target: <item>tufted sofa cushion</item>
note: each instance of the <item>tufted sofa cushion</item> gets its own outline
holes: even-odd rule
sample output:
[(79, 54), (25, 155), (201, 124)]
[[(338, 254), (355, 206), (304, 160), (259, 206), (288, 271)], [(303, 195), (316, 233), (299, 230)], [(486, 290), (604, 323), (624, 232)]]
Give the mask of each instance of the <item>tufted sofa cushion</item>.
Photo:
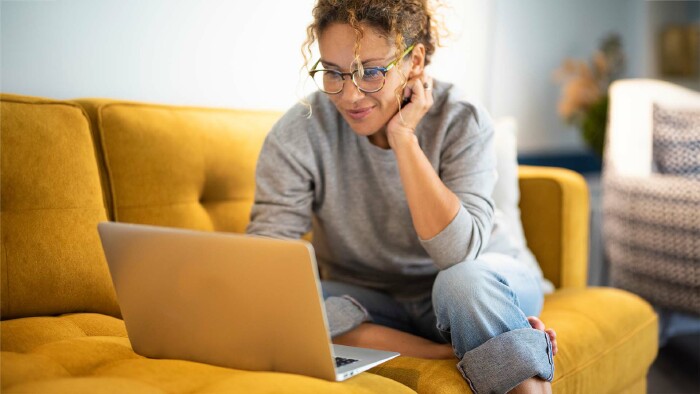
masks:
[(265, 372), (253, 372), (223, 368), (187, 361), (143, 358), (132, 351), (123, 320), (99, 314), (72, 314), (58, 317), (43, 317), (25, 318), (2, 322), (1, 391), (8, 394), (27, 393), (161, 393), (182, 394), (245, 392), (344, 393), (414, 393), (408, 387), (389, 379), (369, 373), (364, 373), (342, 383), (329, 382), (299, 375)]
[(102, 190), (87, 116), (79, 106), (71, 103), (39, 98), (1, 94), (0, 116), (2, 120), (1, 147), (2, 165), (0, 170), (2, 195), (1, 206), (2, 241), (0, 251), (2, 286), (1, 302), (2, 319), (83, 311), (96, 312), (118, 316), (119, 309), (95, 228), (96, 222), (106, 219)]
[(93, 99), (77, 100), (88, 112), (93, 122), (95, 137), (101, 145), (103, 155), (101, 164), (105, 170), (107, 184), (111, 191), (110, 212), (113, 221), (230, 232), (245, 232), (254, 195), (255, 165), (265, 136), (280, 114), (276, 112), (251, 111), (224, 109), (183, 107)]

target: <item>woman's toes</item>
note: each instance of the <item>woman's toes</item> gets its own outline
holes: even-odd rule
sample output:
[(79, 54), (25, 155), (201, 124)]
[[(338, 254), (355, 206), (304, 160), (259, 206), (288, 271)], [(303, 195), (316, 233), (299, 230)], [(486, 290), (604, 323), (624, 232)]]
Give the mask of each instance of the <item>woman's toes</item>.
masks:
[(527, 319), (532, 328), (539, 330), (544, 331), (545, 327), (544, 323), (538, 318), (534, 316), (529, 316)]
[(544, 323), (538, 318), (534, 316), (529, 316), (527, 319), (532, 328), (545, 332), (549, 338), (552, 345), (552, 351), (553, 355), (556, 355), (558, 351), (558, 348), (556, 340), (556, 332), (552, 329), (545, 329)]
[(545, 331), (549, 337), (552, 345), (552, 351), (553, 355), (557, 355), (558, 349), (556, 338), (556, 332), (552, 329), (546, 329)]

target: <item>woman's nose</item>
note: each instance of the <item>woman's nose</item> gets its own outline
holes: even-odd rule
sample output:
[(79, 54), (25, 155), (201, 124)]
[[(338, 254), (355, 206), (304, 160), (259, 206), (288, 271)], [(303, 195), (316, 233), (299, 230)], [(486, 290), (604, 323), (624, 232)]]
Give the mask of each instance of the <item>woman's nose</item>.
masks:
[(354, 102), (364, 97), (365, 93), (359, 90), (360, 89), (356, 86), (351, 78), (348, 78), (343, 81), (344, 83), (343, 88), (341, 92), (342, 100), (350, 102)]

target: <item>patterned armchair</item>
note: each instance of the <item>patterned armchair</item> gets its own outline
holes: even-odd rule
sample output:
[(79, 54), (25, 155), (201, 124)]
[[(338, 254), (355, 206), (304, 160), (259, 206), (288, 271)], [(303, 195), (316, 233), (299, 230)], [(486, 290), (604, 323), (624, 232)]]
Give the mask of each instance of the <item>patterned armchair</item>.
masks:
[[(612, 281), (615, 286), (631, 291), (643, 297), (659, 308), (683, 312), (700, 318), (700, 93), (665, 82), (652, 80), (622, 80), (614, 83), (610, 89), (610, 115), (604, 159), (603, 182), (603, 227), (606, 253), (610, 263)], [(694, 326), (700, 327), (700, 319)]]

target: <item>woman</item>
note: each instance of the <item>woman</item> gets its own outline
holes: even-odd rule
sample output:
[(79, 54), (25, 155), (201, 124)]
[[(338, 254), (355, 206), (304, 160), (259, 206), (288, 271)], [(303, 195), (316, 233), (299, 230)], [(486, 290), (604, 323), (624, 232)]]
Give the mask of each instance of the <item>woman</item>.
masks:
[(323, 278), (322, 284), (331, 331), (335, 343), (398, 351), (405, 355), (430, 358), (459, 358), (458, 368), (475, 392), (550, 392), (553, 373), (554, 333), (536, 318), (542, 306), (541, 274), (517, 260), (522, 253), (508, 243), (508, 232), (496, 231), (492, 193), (496, 177), (492, 126), (488, 113), (456, 98), (451, 85), (433, 80), (423, 72), (435, 49), (437, 27), (425, 1), (319, 0), (313, 11), (314, 21), (307, 29), (306, 51), (317, 40), (321, 57), (309, 71), (320, 90), (287, 112), (273, 128), (263, 146), (256, 174), (256, 194), (248, 233), (297, 239), (313, 228), (313, 243)]

